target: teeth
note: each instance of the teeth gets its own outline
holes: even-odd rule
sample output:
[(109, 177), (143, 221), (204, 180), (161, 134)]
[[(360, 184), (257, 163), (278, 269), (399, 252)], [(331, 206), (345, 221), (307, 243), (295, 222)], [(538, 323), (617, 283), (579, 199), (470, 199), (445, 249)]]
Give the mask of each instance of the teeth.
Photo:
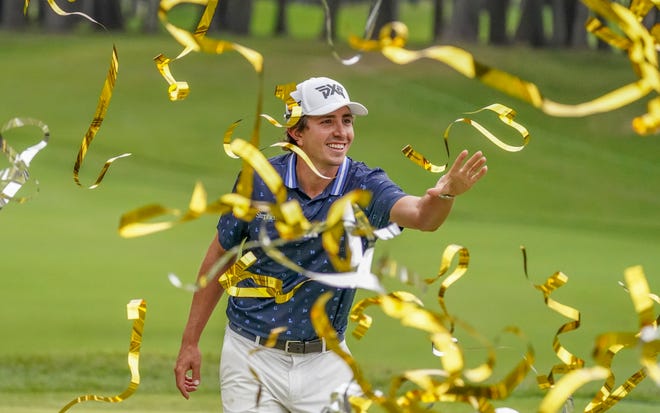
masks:
[(342, 149), (346, 146), (343, 144), (328, 144), (328, 146), (334, 149)]

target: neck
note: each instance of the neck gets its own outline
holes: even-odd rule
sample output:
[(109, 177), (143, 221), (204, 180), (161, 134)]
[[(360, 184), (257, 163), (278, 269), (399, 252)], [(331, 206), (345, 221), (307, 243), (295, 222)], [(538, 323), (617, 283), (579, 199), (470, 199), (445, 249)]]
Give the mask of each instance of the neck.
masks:
[[(328, 179), (317, 175), (305, 162), (300, 159), (298, 159), (296, 163), (296, 175), (299, 188), (311, 198), (314, 198), (322, 193), (331, 183), (333, 179)], [(315, 165), (321, 174), (326, 177), (334, 178), (339, 170), (338, 166), (327, 167), (322, 169)]]

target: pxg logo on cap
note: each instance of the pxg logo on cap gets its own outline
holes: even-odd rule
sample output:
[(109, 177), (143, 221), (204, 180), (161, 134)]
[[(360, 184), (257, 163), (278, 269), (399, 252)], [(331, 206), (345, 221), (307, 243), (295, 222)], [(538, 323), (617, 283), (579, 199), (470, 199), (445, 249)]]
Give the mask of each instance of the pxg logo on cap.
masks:
[(313, 77), (297, 85), (296, 90), (290, 93), (291, 97), (302, 107), (302, 115), (307, 115), (316, 116), (329, 114), (340, 108), (347, 106), (353, 115), (366, 115), (368, 112), (367, 108), (358, 102), (352, 102), (349, 97), (348, 91), (339, 83), (332, 79), (325, 77)]
[(336, 93), (340, 95), (345, 99), (344, 91), (343, 87), (339, 84), (335, 83), (330, 83), (332, 84), (327, 84), (316, 87), (316, 91), (317, 90), (322, 93), (324, 99), (326, 99), (330, 96)]

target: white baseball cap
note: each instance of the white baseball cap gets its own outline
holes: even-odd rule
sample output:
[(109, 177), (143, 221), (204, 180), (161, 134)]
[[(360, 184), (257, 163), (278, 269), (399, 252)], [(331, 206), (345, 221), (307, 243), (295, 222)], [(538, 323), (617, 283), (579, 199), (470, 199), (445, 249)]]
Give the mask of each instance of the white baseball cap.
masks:
[(301, 115), (310, 115), (315, 116), (328, 114), (344, 106), (348, 106), (353, 115), (367, 115), (368, 111), (366, 107), (359, 103), (350, 101), (349, 95), (347, 91), (341, 84), (334, 80), (326, 77), (313, 77), (300, 83), (296, 86), (296, 90), (290, 93), (291, 98), (295, 100), (302, 109)]

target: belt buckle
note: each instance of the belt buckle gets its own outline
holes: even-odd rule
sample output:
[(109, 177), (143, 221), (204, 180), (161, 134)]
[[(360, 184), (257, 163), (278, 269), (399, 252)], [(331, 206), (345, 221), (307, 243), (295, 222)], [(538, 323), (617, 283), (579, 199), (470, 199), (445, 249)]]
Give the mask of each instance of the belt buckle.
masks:
[[(303, 341), (289, 340), (285, 342), (285, 346), (284, 351), (288, 353), (304, 353), (304, 350), (305, 346)], [(290, 349), (290, 345), (292, 345), (295, 347), (292, 349)]]

